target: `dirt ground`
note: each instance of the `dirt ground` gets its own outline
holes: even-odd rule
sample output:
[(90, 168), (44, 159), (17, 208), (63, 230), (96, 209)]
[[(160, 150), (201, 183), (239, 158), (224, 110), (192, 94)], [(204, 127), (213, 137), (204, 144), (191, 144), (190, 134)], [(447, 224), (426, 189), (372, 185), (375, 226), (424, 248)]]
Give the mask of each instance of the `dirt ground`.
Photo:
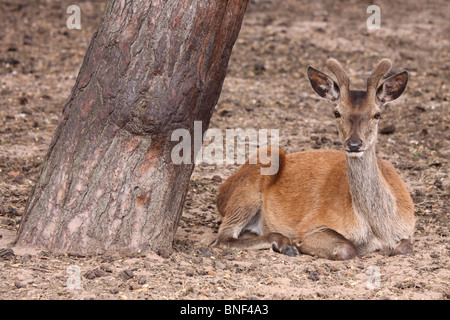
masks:
[[(218, 187), (239, 165), (198, 165), (193, 175), (181, 222), (176, 235), (173, 255), (166, 259), (154, 254), (139, 255), (125, 250), (104, 255), (83, 257), (12, 248), (13, 252), (5, 250), (14, 237), (29, 194), (39, 174), (39, 169), (65, 102), (73, 86), (89, 41), (100, 19), (105, 1), (10, 1), (0, 1), (0, 299), (450, 299), (449, 191), (450, 124), (449, 93), (450, 59), (450, 2), (443, 0), (395, 2), (377, 1), (381, 9), (381, 29), (369, 31), (366, 26), (368, 1), (303, 1), (251, 0), (230, 62), (221, 97), (209, 127), (223, 131), (227, 128), (279, 129), (280, 144), (288, 153), (313, 149), (340, 149), (331, 107), (312, 92), (305, 74), (308, 64), (324, 71), (327, 57), (337, 57), (347, 69), (356, 86), (361, 86), (377, 61), (383, 57), (393, 59), (395, 71), (409, 70), (410, 76), (407, 90), (401, 99), (385, 108), (380, 125), (378, 155), (392, 162), (405, 180), (414, 200), (417, 218), (414, 255), (386, 257), (376, 253), (349, 261), (335, 262), (304, 255), (292, 258), (269, 251), (228, 250), (208, 247), (219, 227), (214, 200)], [(81, 9), (81, 30), (70, 30), (66, 27), (67, 7), (77, 3)]]

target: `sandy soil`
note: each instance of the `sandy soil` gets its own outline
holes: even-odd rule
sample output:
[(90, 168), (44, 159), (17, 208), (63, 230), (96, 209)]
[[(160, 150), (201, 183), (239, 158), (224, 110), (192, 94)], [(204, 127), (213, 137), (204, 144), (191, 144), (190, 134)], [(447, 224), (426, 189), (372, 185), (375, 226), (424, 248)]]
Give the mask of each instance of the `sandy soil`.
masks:
[(367, 31), (367, 4), (360, 1), (300, 1), (252, 0), (231, 60), (220, 100), (210, 126), (224, 132), (226, 128), (280, 129), (280, 146), (288, 152), (313, 149), (340, 149), (330, 107), (311, 91), (305, 75), (308, 64), (324, 71), (325, 60), (331, 56), (338, 58), (346, 67), (356, 86), (362, 85), (375, 63), (382, 57), (393, 59), (395, 71), (409, 70), (411, 76), (407, 91), (399, 101), (386, 107), (380, 127), (378, 155), (392, 162), (404, 178), (415, 202), (417, 219), (414, 256), (386, 257), (376, 253), (349, 261), (335, 262), (308, 256), (286, 257), (270, 250), (262, 251), (227, 250), (207, 247), (219, 228), (214, 201), (217, 188), (238, 166), (200, 164), (195, 169), (180, 226), (177, 232), (173, 255), (166, 259), (154, 254), (142, 255), (124, 251), (88, 257), (55, 254), (14, 248), (12, 252), (6, 249), (14, 236), (31, 189), (38, 177), (39, 169), (66, 99), (74, 83), (89, 41), (101, 16), (105, 1), (78, 1), (82, 12), (82, 30), (66, 29), (67, 8), (73, 1), (39, 1), (0, 1), (0, 299), (355, 299), (446, 299), (450, 298), (449, 190), (448, 161), (450, 157), (449, 105), (450, 45), (450, 3), (444, 0), (397, 2), (378, 1), (381, 8), (381, 30)]

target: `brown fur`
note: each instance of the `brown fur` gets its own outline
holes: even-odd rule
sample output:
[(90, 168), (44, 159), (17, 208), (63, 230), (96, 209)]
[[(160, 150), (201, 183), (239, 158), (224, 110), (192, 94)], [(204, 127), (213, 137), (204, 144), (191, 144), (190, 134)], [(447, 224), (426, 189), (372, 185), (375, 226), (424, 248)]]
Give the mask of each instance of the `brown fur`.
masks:
[[(249, 164), (249, 160), (228, 178), (218, 190), (217, 205), (222, 222), (215, 244), (250, 249), (272, 248), (277, 251), (290, 255), (301, 253), (315, 255), (325, 258), (342, 260), (380, 250), (388, 254), (406, 254), (412, 252), (411, 240), (415, 223), (413, 202), (403, 181), (389, 162), (375, 159), (375, 145), (378, 121), (373, 118), (383, 104), (375, 96), (363, 91), (346, 91), (343, 97), (333, 79), (310, 67), (308, 73), (313, 88), (318, 94), (334, 103), (336, 110), (340, 112), (338, 122), (339, 133), (344, 145), (350, 140), (361, 140), (361, 146), (358, 152), (324, 151), (308, 151), (286, 155), (283, 150), (276, 148), (260, 149), (255, 156), (259, 158), (259, 152), (266, 152), (279, 157), (279, 171), (273, 176), (260, 175), (261, 163)], [(390, 67), (390, 61), (384, 58), (376, 68), (368, 83), (374, 85)], [(403, 92), (406, 81), (400, 77), (390, 82), (385, 90), (382, 83), (384, 97), (388, 97), (394, 90)], [(340, 66), (335, 60), (327, 63), (342, 81), (347, 81), (345, 72), (339, 70)], [(241, 236), (249, 233), (257, 236), (249, 238)]]

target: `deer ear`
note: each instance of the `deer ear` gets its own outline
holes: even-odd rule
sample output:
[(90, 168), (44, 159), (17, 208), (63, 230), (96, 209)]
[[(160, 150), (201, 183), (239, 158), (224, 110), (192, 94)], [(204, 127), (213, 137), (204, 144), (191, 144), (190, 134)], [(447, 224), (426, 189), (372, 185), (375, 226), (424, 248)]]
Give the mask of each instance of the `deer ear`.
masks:
[(384, 81), (382, 85), (378, 87), (376, 95), (383, 105), (384, 104), (393, 101), (400, 97), (405, 90), (408, 80), (408, 74), (406, 70), (402, 72), (397, 74), (390, 77)]
[(339, 86), (337, 84), (334, 80), (325, 74), (317, 70), (310, 66), (309, 66), (307, 70), (308, 77), (310, 81), (312, 87), (315, 92), (321, 97), (333, 103), (333, 104), (337, 104), (340, 94)]

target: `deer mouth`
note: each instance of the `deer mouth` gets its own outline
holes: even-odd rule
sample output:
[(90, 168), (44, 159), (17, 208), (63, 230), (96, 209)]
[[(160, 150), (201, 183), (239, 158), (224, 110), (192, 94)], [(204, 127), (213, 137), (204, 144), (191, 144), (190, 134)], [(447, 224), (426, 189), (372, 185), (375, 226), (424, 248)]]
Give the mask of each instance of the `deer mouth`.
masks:
[(346, 150), (346, 152), (345, 150), (347, 156), (351, 158), (359, 158), (363, 155), (364, 151), (363, 150), (353, 151)]

